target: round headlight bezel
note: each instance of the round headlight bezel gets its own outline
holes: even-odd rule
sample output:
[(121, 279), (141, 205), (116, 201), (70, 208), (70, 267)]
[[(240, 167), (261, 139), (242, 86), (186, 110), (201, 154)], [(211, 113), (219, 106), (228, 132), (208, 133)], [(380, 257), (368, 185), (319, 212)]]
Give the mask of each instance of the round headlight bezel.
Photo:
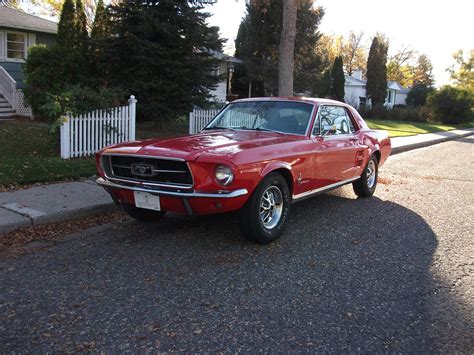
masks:
[(214, 173), (214, 178), (217, 183), (222, 186), (227, 186), (231, 185), (234, 179), (234, 174), (232, 170), (229, 166), (221, 164), (216, 166)]

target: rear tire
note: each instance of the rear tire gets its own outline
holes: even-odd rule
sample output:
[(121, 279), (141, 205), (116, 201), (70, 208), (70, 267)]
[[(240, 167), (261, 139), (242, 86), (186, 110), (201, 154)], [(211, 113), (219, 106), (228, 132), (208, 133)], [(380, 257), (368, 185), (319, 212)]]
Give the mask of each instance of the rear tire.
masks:
[(146, 222), (150, 222), (157, 221), (162, 218), (165, 214), (167, 212), (163, 211), (158, 211), (146, 209), (138, 208), (134, 206), (125, 204), (123, 205), (122, 206), (124, 211), (130, 216), (135, 219), (139, 221)]
[(275, 173), (269, 173), (257, 187), (254, 192), (240, 212), (240, 225), (243, 236), (246, 240), (260, 244), (267, 244), (279, 238), (283, 232), (286, 225), (287, 218), (289, 214), (291, 199), (289, 187), (285, 179), (281, 174)]
[(367, 164), (360, 178), (353, 183), (353, 190), (357, 196), (363, 198), (372, 196), (374, 193), (377, 185), (378, 175), (378, 161), (376, 156), (372, 155)]

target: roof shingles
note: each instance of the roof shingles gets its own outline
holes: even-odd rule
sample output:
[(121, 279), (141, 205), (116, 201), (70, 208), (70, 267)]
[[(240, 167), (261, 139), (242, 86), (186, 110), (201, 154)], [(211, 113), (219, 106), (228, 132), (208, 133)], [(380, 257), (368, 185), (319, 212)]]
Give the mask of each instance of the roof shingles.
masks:
[(36, 32), (57, 34), (57, 23), (32, 15), (23, 12), (0, 4), (0, 28), (7, 28)]

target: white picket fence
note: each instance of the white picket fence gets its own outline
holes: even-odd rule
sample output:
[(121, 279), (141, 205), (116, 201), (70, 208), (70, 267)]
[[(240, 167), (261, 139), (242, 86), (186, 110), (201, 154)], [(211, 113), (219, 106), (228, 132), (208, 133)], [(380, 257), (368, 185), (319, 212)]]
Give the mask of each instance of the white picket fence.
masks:
[[(210, 110), (194, 109), (189, 115), (189, 133), (192, 134), (197, 133), (205, 127), (217, 114), (221, 110), (215, 110), (217, 109)], [(225, 125), (229, 127), (237, 127), (242, 126), (251, 127), (255, 125), (256, 115), (251, 113), (245, 112), (241, 112), (234, 110), (226, 115)]]
[(201, 129), (205, 127), (206, 124), (210, 122), (210, 120), (221, 110), (217, 109), (206, 110), (200, 109), (194, 109), (189, 115), (189, 133), (192, 134), (198, 133)]
[(128, 105), (106, 109), (93, 111), (78, 117), (74, 117), (68, 114), (65, 122), (61, 124), (60, 130), (61, 152), (61, 158), (66, 159), (74, 157), (82, 157), (92, 155), (104, 147), (113, 144), (135, 140), (136, 106), (137, 99), (132, 95), (128, 101)]

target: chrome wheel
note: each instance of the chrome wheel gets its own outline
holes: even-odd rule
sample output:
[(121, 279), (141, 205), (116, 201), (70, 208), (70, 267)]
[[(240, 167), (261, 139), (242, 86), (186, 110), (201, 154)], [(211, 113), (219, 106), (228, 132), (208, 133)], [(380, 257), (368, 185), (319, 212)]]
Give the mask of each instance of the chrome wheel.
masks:
[(376, 180), (376, 166), (374, 160), (370, 160), (368, 163), (366, 170), (367, 185), (370, 190), (374, 185)]
[(261, 221), (265, 229), (271, 229), (275, 228), (278, 224), (281, 218), (283, 210), (283, 196), (281, 191), (278, 187), (274, 186), (269, 186), (264, 192), (261, 199), (260, 204), (259, 213)]

